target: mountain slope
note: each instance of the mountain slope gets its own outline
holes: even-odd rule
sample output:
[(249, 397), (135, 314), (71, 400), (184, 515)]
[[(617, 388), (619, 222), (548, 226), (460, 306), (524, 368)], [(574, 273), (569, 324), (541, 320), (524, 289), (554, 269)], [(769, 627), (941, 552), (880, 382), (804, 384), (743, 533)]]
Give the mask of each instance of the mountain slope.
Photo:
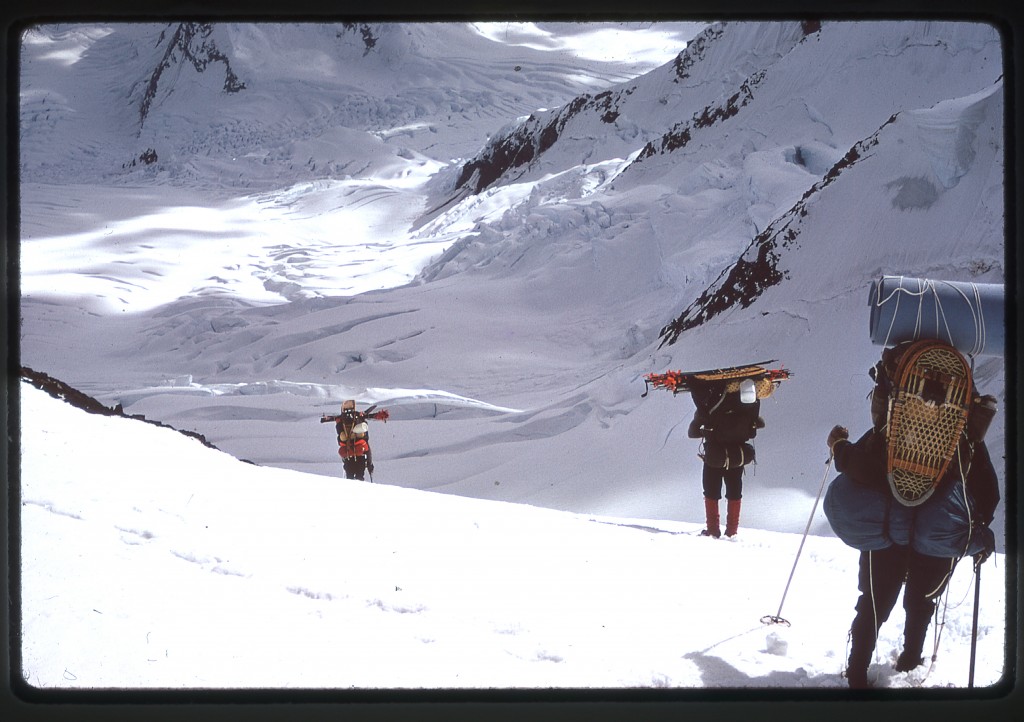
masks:
[[(219, 185), (275, 187), (287, 181), (345, 174), (345, 149), (319, 145), (320, 157), (304, 155), (298, 141), (311, 141), (340, 126), (380, 138), (408, 157), (424, 153), (446, 160), (476, 149), (496, 125), (541, 105), (560, 102), (596, 82), (619, 80), (623, 73), (615, 63), (558, 57), (553, 53), (495, 42), (469, 24), (436, 23), (426, 24), (212, 24), (184, 23), (105, 26), (60, 25), (27, 32), (24, 42), (30, 47), (53, 48), (51, 53), (27, 54), (22, 70), (27, 85), (22, 101), (22, 181), (56, 180), (83, 175), (111, 180), (168, 178), (178, 183), (201, 184), (215, 174)], [(63, 170), (41, 163), (55, 142), (66, 151)], [(106, 76), (100, 86), (80, 79)]]
[[(785, 258), (800, 253), (803, 268), (824, 269), (827, 257), (836, 257), (834, 244), (823, 242), (831, 234), (826, 229), (805, 231), (805, 226), (814, 224), (811, 215), (825, 215), (828, 228), (834, 227), (838, 208), (854, 207), (852, 200), (823, 201), (829, 186), (837, 182), (837, 192), (854, 196), (864, 202), (871, 192), (889, 198), (891, 212), (876, 215), (870, 231), (861, 231), (856, 239), (863, 258), (877, 258), (880, 254), (869, 247), (878, 242), (888, 249), (894, 240), (916, 236), (933, 239), (925, 249), (903, 244), (901, 258), (890, 261), (892, 267), (915, 271), (923, 277), (962, 275), (975, 278), (991, 270), (1002, 254), (1002, 229), (990, 221), (999, 206), (998, 186), (1004, 171), (1000, 149), (1002, 82), (971, 97), (946, 101), (933, 108), (894, 116), (876, 133), (857, 144), (787, 212), (758, 235), (736, 263), (722, 272), (721, 277), (661, 332), (667, 343), (675, 343), (683, 333), (734, 307), (750, 307), (768, 288), (790, 281), (800, 284), (807, 297), (815, 293), (818, 285), (834, 285), (837, 280), (819, 272), (795, 279), (786, 268)], [(870, 164), (875, 156), (885, 156), (885, 174), (895, 165), (903, 174), (887, 181), (877, 176), (838, 184), (842, 174), (858, 175), (860, 163)], [(853, 277), (865, 285), (882, 271), (873, 262), (866, 268), (848, 265), (843, 270), (846, 283)], [(925, 210), (934, 212), (910, 224), (906, 217)], [(804, 244), (826, 257), (807, 258), (814, 250), (802, 251)], [(966, 214), (961, 209), (981, 207), (985, 210)], [(820, 201), (826, 206), (819, 214), (812, 213)], [(870, 207), (885, 208), (884, 201), (880, 199)], [(931, 225), (923, 234), (916, 225)], [(935, 264), (936, 257), (945, 260), (941, 267)], [(850, 218), (850, 227), (860, 219)], [(811, 235), (809, 245), (802, 240)]]
[[(715, 24), (696, 37), (673, 61), (643, 76), (595, 94), (580, 95), (561, 108), (534, 114), (505, 133), (498, 133), (476, 157), (463, 164), (455, 181), (455, 188), (477, 193), (503, 178), (506, 183), (512, 179), (533, 178), (552, 169), (563, 170), (570, 165), (590, 164), (630, 155), (648, 139), (662, 132), (667, 119), (714, 101), (719, 93), (731, 91), (729, 85), (744, 67), (755, 66), (761, 74), (770, 63), (789, 52), (796, 43), (820, 27), (816, 23), (783, 22), (769, 26), (753, 24)], [(546, 154), (553, 147), (558, 152)]]

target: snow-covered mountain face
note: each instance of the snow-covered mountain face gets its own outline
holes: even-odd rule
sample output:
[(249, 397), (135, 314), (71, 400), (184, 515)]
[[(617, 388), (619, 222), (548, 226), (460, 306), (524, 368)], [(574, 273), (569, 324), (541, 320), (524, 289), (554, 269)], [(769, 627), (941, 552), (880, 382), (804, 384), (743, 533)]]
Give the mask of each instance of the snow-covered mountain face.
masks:
[[(492, 40), (487, 34), (503, 35), (501, 27), (446, 24), (255, 24), (233, 25), (187, 23), (175, 25), (43, 26), (26, 31), (22, 45), (22, 182), (83, 179), (123, 182), (160, 176), (179, 184), (278, 189), (289, 182), (377, 174), (375, 164), (403, 165), (419, 152), (443, 163), (478, 151), (491, 131), (523, 113), (626, 78), (651, 63), (586, 61), (565, 50), (539, 50), (527, 45)], [(664, 31), (657, 43), (679, 45)], [(534, 41), (546, 37), (538, 28)]]
[[(763, 406), (756, 465), (746, 475), (744, 525), (782, 531), (802, 530), (825, 471), (825, 435), (838, 422), (857, 434), (868, 425), (869, 369), (881, 354), (868, 335), (869, 284), (882, 274), (997, 283), (1004, 279), (1002, 46), (997, 31), (986, 24), (902, 22), (761, 22), (649, 27), (413, 25), (270, 25), (41, 27), (24, 36), (21, 98), (23, 362), (135, 413), (200, 432), (223, 450), (260, 463), (337, 476), (332, 435), (315, 421), (345, 398), (391, 407), (393, 420), (374, 429), (378, 482), (592, 513), (692, 521), (701, 516), (698, 446), (684, 434), (694, 407), (687, 397), (644, 391), (643, 374), (776, 359), (794, 374)], [(618, 33), (633, 55), (582, 58), (572, 40), (597, 31)], [(1007, 405), (1002, 357), (975, 359), (977, 386)], [(636, 59), (652, 34), (679, 47), (654, 62)], [(987, 435), (997, 468), (1005, 455), (1002, 412)], [(830, 533), (820, 517), (813, 533)]]

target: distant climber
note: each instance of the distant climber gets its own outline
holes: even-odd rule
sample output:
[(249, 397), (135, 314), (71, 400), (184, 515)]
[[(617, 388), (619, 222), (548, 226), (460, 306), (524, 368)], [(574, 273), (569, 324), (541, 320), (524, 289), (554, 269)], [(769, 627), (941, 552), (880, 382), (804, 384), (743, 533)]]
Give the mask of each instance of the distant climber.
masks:
[(369, 438), (368, 418), (387, 422), (390, 413), (385, 409), (374, 411), (375, 405), (362, 412), (357, 411), (355, 400), (346, 400), (342, 405), (340, 415), (324, 415), (320, 418), (321, 423), (334, 422), (339, 446), (338, 453), (342, 460), (347, 479), (365, 480), (365, 473), (369, 471), (371, 483), (374, 469)]
[(703, 438), (703, 447), (699, 455), (703, 459), (702, 482), (706, 522), (702, 536), (721, 537), (719, 504), (724, 486), (727, 501), (725, 535), (730, 538), (737, 534), (741, 504), (744, 467), (755, 460), (754, 447), (749, 443), (765, 424), (759, 413), (760, 405), (754, 380), (748, 378), (737, 381), (710, 383), (703, 387), (694, 387), (691, 393), (697, 408), (688, 429), (689, 438)]
[(755, 460), (755, 451), (751, 441), (765, 424), (760, 415), (760, 399), (769, 397), (783, 380), (790, 378), (791, 374), (787, 369), (767, 369), (763, 366), (775, 361), (766, 361), (756, 364), (690, 372), (676, 371), (646, 375), (646, 385), (669, 390), (676, 394), (689, 391), (697, 408), (688, 429), (688, 437), (704, 439), (698, 455), (703, 461), (702, 481), (706, 526), (700, 535), (721, 538), (719, 504), (724, 486), (727, 503), (725, 535), (733, 538), (737, 533), (741, 506), (743, 469)]

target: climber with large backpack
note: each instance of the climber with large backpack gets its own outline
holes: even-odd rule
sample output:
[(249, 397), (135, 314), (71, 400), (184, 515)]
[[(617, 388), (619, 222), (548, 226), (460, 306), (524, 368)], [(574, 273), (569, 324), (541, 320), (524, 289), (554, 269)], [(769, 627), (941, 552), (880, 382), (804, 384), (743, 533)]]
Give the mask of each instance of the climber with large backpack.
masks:
[(322, 415), (321, 423), (334, 422), (339, 446), (338, 454), (342, 458), (346, 479), (365, 480), (365, 472), (369, 472), (371, 479), (374, 469), (372, 458), (372, 450), (369, 444), (369, 431), (367, 419), (373, 419), (385, 421), (390, 417), (386, 409), (375, 411), (373, 406), (362, 412), (356, 410), (355, 400), (346, 400), (342, 405), (340, 415)]
[(737, 534), (741, 505), (744, 467), (755, 460), (754, 448), (749, 442), (755, 437), (757, 430), (765, 425), (759, 414), (760, 406), (755, 380), (748, 378), (738, 380), (698, 382), (692, 384), (691, 393), (696, 409), (687, 431), (689, 438), (703, 438), (702, 450), (697, 454), (703, 460), (702, 479), (706, 526), (700, 535), (718, 538), (721, 534), (719, 505), (724, 485), (727, 502), (725, 537), (733, 537)]
[(705, 509), (706, 527), (700, 535), (717, 538), (721, 537), (719, 504), (724, 484), (727, 501), (726, 537), (734, 537), (738, 530), (742, 493), (743, 468), (755, 460), (755, 450), (750, 442), (765, 424), (760, 415), (760, 400), (771, 396), (781, 383), (792, 376), (785, 368), (770, 369), (765, 366), (776, 361), (770, 360), (751, 364), (696, 371), (673, 370), (645, 375), (645, 398), (652, 387), (670, 391), (674, 395), (690, 392), (696, 410), (688, 429), (688, 437), (703, 439), (697, 456), (703, 460), (702, 483)]
[(875, 384), (871, 396), (872, 427), (853, 443), (846, 428), (836, 425), (826, 438), (839, 475), (830, 483), (822, 506), (833, 530), (844, 543), (859, 550), (858, 599), (850, 632), (850, 652), (845, 674), (851, 689), (869, 688), (868, 673), (881, 625), (888, 619), (902, 588), (905, 617), (903, 648), (895, 664), (895, 671), (908, 672), (925, 662), (922, 653), (930, 619), (959, 559), (972, 555), (977, 568), (995, 549), (994, 535), (989, 527), (999, 500), (998, 480), (983, 438), (995, 411), (995, 397), (980, 395), (974, 385), (971, 369), (959, 351), (943, 342), (925, 339), (904, 342), (884, 350), (881, 359), (870, 371)]

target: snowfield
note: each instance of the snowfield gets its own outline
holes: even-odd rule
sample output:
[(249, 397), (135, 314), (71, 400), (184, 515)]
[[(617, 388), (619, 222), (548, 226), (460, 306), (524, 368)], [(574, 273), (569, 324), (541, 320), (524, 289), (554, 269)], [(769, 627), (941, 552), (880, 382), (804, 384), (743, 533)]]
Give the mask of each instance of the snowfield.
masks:
[[(1003, 43), (995, 27), (980, 22), (785, 22), (714, 23), (54, 24), (27, 28), (20, 52), (20, 361), (128, 413), (201, 434), (220, 450), (128, 418), (87, 415), (22, 382), (20, 392), (20, 674), (30, 689), (751, 689), (840, 690), (856, 589), (857, 553), (835, 538), (815, 502), (827, 470), (825, 436), (836, 423), (858, 435), (869, 425), (870, 370), (882, 352), (869, 341), (869, 285), (883, 274), (1001, 284), (1006, 272)], [(756, 464), (746, 470), (739, 538), (704, 540), (698, 444), (685, 436), (693, 401), (644, 387), (646, 373), (748, 364), (765, 358), (793, 373), (762, 405)], [(974, 594), (969, 563), (960, 564), (949, 590), (934, 663), (904, 675), (890, 669), (901, 644), (901, 606), (883, 628), (870, 674), (877, 687), (907, 691), (966, 687)], [(1005, 491), (994, 522), (998, 552), (983, 568), (976, 684), (989, 690), (1016, 677), (1005, 589), (1016, 581)], [(331, 426), (318, 421), (348, 399), (389, 409), (388, 423), (371, 422), (375, 483), (344, 481)], [(1006, 465), (1006, 360), (999, 353), (973, 358), (977, 387), (1000, 402), (987, 442), (1004, 491), (1015, 476)], [(791, 628), (758, 621), (777, 610), (806, 527), (810, 530), (782, 611)]]
[[(833, 538), (808, 536), (785, 600), (782, 596), (800, 544), (800, 534), (745, 529), (735, 541), (701, 538), (698, 524), (573, 514), (518, 504), (471, 499), (245, 464), (189, 438), (130, 419), (89, 415), (24, 382), (21, 389), (23, 417), (46, 420), (22, 438), (23, 669), (26, 681), (36, 689), (232, 688), (345, 689), (408, 688), (843, 688), (844, 648), (855, 601), (857, 553)], [(884, 626), (871, 676), (879, 686), (895, 689), (965, 686), (973, 605), (971, 566), (966, 561), (953, 575), (935, 663), (901, 675), (891, 669), (901, 646), (901, 622)], [(998, 553), (984, 566), (976, 684), (990, 686), (1003, 677), (1005, 557)], [(793, 626), (765, 625), (759, 619), (780, 612)]]

